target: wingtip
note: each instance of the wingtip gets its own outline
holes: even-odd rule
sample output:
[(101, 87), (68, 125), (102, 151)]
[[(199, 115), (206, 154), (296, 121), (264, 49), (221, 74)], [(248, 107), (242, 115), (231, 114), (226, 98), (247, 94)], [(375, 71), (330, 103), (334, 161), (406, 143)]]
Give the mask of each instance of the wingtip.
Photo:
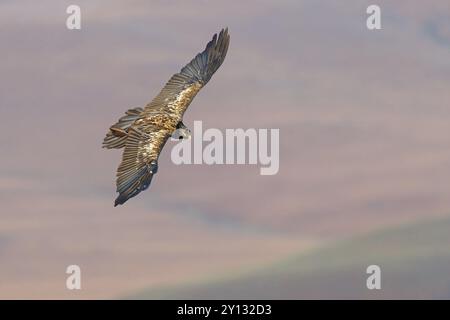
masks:
[(114, 206), (114, 207), (118, 207), (116, 206), (121, 205), (125, 203), (128, 199), (128, 198), (123, 196), (122, 194), (118, 194), (120, 195), (115, 199)]
[(228, 36), (228, 27), (226, 27), (221, 30), (221, 34), (226, 35), (224, 36)]

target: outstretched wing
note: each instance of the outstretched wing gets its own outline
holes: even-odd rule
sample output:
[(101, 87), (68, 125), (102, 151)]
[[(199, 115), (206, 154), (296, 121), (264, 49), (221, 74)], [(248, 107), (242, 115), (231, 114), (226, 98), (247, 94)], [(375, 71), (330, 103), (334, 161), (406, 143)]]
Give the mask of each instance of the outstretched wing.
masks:
[(116, 190), (119, 194), (115, 201), (115, 206), (122, 204), (142, 191), (148, 188), (151, 182), (153, 175), (158, 171), (158, 157), (164, 145), (170, 136), (171, 133), (167, 130), (162, 130), (152, 125), (138, 127), (132, 127), (129, 129), (127, 141), (123, 152), (122, 161), (117, 170)]
[[(170, 136), (177, 123), (181, 120), (185, 111), (197, 93), (210, 79), (223, 62), (226, 55), (230, 39), (227, 29), (223, 29), (218, 36), (216, 33), (207, 45), (204, 51), (200, 53), (178, 73), (172, 76), (160, 93), (149, 103), (139, 115), (138, 119), (128, 129), (122, 161), (117, 171), (117, 179), (116, 183), (119, 194), (114, 205), (122, 204), (142, 191), (148, 188), (152, 179), (158, 168), (157, 161), (160, 153), (167, 140)], [(119, 129), (113, 128), (118, 132), (112, 131), (111, 135), (117, 136), (122, 140), (122, 132), (119, 120)], [(119, 143), (108, 141), (114, 147), (123, 146)], [(172, 122), (169, 126), (167, 122)]]
[(204, 51), (198, 54), (178, 73), (173, 75), (161, 91), (144, 109), (143, 116), (158, 113), (163, 113), (176, 118), (181, 118), (192, 100), (198, 92), (211, 78), (224, 61), (228, 49), (230, 38), (227, 29), (222, 29), (218, 36), (215, 33), (212, 39), (207, 45)]

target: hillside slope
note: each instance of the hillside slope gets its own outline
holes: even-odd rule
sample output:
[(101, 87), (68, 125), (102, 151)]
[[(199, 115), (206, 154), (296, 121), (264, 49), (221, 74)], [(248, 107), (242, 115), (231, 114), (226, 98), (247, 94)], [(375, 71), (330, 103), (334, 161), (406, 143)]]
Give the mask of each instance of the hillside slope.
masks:
[[(175, 288), (167, 288), (163, 290), (142, 292), (132, 298), (153, 299), (163, 298), (182, 299), (276, 299), (323, 298), (327, 299), (368, 298), (414, 298), (434, 299), (450, 298), (450, 219), (423, 222), (405, 227), (392, 229), (367, 236), (348, 240), (329, 247), (319, 249), (304, 255), (295, 256), (288, 260), (250, 275), (243, 275), (237, 278)], [(367, 290), (366, 285), (366, 267), (374, 263), (381, 267), (381, 290)]]

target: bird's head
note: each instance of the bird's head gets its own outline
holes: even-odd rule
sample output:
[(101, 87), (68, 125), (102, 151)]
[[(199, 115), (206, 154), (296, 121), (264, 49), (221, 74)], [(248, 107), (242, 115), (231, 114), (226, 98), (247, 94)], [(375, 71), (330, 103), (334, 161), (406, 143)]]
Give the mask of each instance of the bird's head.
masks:
[(172, 135), (172, 138), (180, 140), (189, 139), (191, 138), (191, 132), (189, 128), (183, 127), (184, 128), (179, 128), (174, 131)]

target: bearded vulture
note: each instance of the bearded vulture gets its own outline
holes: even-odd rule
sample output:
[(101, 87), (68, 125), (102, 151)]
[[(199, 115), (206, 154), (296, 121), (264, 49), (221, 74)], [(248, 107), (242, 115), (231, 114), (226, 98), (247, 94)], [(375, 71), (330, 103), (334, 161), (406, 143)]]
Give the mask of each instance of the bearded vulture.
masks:
[(109, 129), (103, 142), (103, 147), (109, 149), (117, 149), (124, 148), (121, 162), (117, 170), (116, 190), (119, 194), (115, 201), (114, 207), (125, 202), (149, 187), (153, 176), (158, 171), (158, 159), (161, 151), (167, 140), (178, 129), (181, 133), (181, 138), (190, 132), (182, 122), (184, 113), (200, 89), (206, 85), (212, 76), (224, 61), (228, 49), (230, 38), (227, 29), (222, 29), (218, 36), (214, 34), (213, 38), (206, 46), (205, 50), (197, 55), (178, 73), (174, 74), (155, 98), (143, 108), (138, 107), (130, 110), (113, 125)]

